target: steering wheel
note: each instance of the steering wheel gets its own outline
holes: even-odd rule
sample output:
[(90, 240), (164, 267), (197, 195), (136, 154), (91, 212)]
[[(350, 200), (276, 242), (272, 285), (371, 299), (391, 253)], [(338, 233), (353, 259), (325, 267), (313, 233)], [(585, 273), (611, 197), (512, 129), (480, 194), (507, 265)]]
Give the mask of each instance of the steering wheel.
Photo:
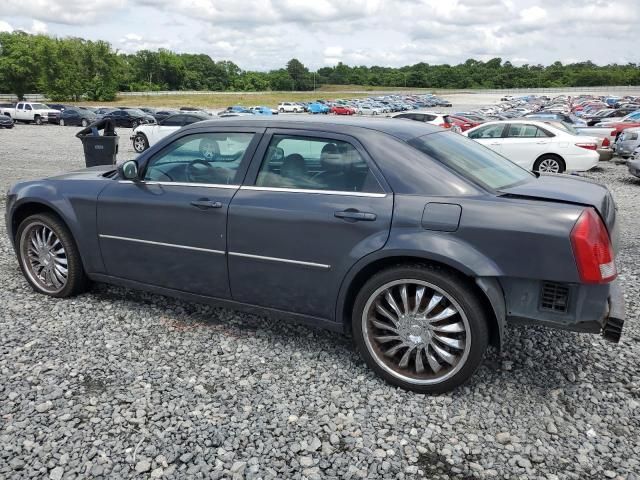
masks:
[(216, 175), (216, 170), (208, 161), (201, 159), (197, 159), (190, 162), (186, 167), (186, 176), (189, 182), (198, 183), (205, 183), (210, 182)]

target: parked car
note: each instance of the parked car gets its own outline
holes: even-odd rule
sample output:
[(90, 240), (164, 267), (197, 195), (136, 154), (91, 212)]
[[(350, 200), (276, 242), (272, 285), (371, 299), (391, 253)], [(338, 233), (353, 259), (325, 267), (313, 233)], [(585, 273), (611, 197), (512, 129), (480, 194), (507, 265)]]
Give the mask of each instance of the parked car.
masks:
[(635, 176), (640, 178), (640, 149), (636, 149), (633, 156), (627, 161), (627, 165), (629, 173)]
[(58, 124), (61, 126), (79, 126), (86, 127), (99, 119), (95, 113), (89, 110), (79, 107), (67, 107), (65, 110), (60, 112), (58, 120)]
[(513, 162), (528, 170), (547, 173), (562, 173), (566, 171), (586, 171), (597, 165), (599, 160), (599, 155), (597, 151), (598, 141), (595, 137), (577, 136), (544, 122), (528, 120), (512, 120), (504, 122), (489, 122), (464, 132), (463, 134), (502, 155)]
[(485, 122), (480, 122), (472, 120), (466, 117), (458, 115), (448, 115), (448, 123), (452, 124), (452, 128), (455, 127), (458, 131), (463, 132), (470, 129), (482, 124)]
[(99, 119), (103, 118), (106, 115), (111, 112), (118, 110), (118, 109), (113, 108), (109, 107), (101, 107), (94, 110), (94, 112)]
[(182, 112), (177, 110), (165, 109), (159, 109), (153, 115), (157, 123), (158, 123), (166, 118), (170, 116), (175, 115)]
[(278, 111), (281, 113), (293, 113), (304, 112), (304, 107), (294, 102), (280, 102), (278, 105)]
[(104, 114), (103, 118), (111, 118), (117, 127), (134, 128), (145, 123), (155, 123), (155, 119), (151, 116), (143, 112), (133, 109), (115, 109)]
[(359, 115), (380, 115), (384, 113), (383, 109), (381, 108), (375, 107), (371, 105), (359, 105), (356, 109), (356, 113)]
[(623, 158), (629, 158), (640, 145), (640, 128), (628, 128), (622, 132), (614, 144), (614, 150), (617, 155)]
[(352, 115), (355, 113), (355, 109), (352, 108), (346, 105), (333, 105), (330, 109), (330, 113), (332, 113), (336, 115)]
[(46, 104), (52, 111), (48, 113), (47, 119), (48, 123), (59, 124), (60, 115), (68, 106), (64, 104), (52, 103)]
[(572, 176), (534, 175), (465, 137), (421, 122), (400, 122), (389, 119), (302, 118), (292, 121), (245, 117), (190, 125), (114, 170), (111, 165), (44, 179), (17, 183), (9, 190), (6, 205), (7, 232), (27, 281), (38, 292), (55, 297), (70, 297), (83, 291), (90, 279), (300, 321), (342, 332), (350, 331), (360, 355), (375, 372), (393, 385), (422, 393), (441, 393), (464, 383), (479, 366), (489, 343), (499, 347), (507, 322), (529, 323), (598, 334), (617, 343), (625, 318), (623, 293), (616, 279), (617, 222), (615, 205), (607, 187)]
[(572, 135), (581, 135), (587, 137), (595, 138), (597, 141), (597, 148), (596, 150), (599, 156), (599, 161), (609, 161), (613, 158), (614, 154), (611, 141), (607, 134), (601, 135), (598, 129), (591, 127), (574, 127), (571, 123), (556, 121), (544, 122), (555, 127), (566, 131)]
[(197, 113), (180, 113), (168, 117), (156, 124), (142, 124), (134, 128), (130, 137), (133, 147), (136, 152), (140, 153), (152, 146), (165, 137), (185, 126), (198, 122), (212, 119), (209, 115)]
[[(264, 106), (255, 106), (248, 109), (250, 110), (256, 115), (261, 115), (270, 116), (274, 114), (274, 112), (271, 108)], [(275, 114), (277, 114), (278, 113), (276, 109)]]
[(447, 114), (445, 114), (434, 112), (412, 111), (410, 112), (404, 112), (392, 115), (392, 118), (397, 119), (407, 119), (439, 126), (443, 128), (451, 128), (451, 123)]
[(0, 113), (6, 116), (10, 116), (15, 122), (19, 121), (41, 125), (46, 122), (48, 122), (48, 116), (51, 112), (57, 115), (58, 111), (50, 108), (45, 104), (34, 102), (19, 102), (12, 108), (5, 107), (0, 109)]
[(322, 103), (314, 102), (315, 103), (310, 103), (307, 107), (308, 111), (313, 114), (325, 114), (329, 113), (330, 108)]
[(4, 115), (0, 115), (0, 128), (3, 128), (10, 129), (14, 127), (14, 123), (13, 119), (9, 116)]

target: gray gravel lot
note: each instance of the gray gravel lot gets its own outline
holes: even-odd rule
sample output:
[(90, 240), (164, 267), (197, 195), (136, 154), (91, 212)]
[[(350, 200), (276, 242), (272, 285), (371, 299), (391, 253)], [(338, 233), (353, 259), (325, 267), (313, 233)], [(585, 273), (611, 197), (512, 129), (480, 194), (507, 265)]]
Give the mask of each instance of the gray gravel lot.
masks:
[[(640, 181), (629, 176), (624, 166), (608, 163), (587, 175), (611, 187), (617, 201), (623, 226), (618, 264), (626, 291), (628, 320), (620, 345), (608, 344), (599, 337), (537, 328), (509, 328), (504, 352), (491, 351), (472, 381), (452, 394), (426, 397), (394, 389), (377, 378), (356, 355), (348, 338), (270, 319), (102, 285), (95, 286), (91, 292), (71, 300), (57, 300), (33, 293), (21, 275), (4, 228), (4, 195), (0, 207), (0, 478), (253, 478), (322, 478), (563, 479), (640, 478), (640, 331), (637, 320), (640, 309), (638, 275), (640, 222), (638, 212)], [(3, 192), (18, 179), (39, 177), (83, 166), (81, 146), (72, 127), (18, 125), (13, 131), (0, 130), (0, 187)], [(126, 129), (121, 129), (121, 158), (134, 158)]]

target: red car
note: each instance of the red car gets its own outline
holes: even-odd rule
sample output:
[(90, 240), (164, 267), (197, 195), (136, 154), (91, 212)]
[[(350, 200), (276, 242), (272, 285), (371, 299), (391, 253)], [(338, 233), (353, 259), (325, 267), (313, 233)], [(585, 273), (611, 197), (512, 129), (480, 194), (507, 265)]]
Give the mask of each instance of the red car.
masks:
[(616, 139), (625, 129), (629, 128), (633, 128), (640, 127), (640, 122), (634, 121), (630, 122), (620, 122), (614, 123), (608, 127), (612, 129), (610, 136)]
[(337, 115), (353, 115), (356, 111), (350, 107), (342, 105), (335, 105), (330, 108), (330, 112)]
[(449, 123), (456, 126), (463, 132), (469, 129), (477, 126), (481, 124), (482, 122), (475, 121), (463, 116), (457, 115), (448, 115)]

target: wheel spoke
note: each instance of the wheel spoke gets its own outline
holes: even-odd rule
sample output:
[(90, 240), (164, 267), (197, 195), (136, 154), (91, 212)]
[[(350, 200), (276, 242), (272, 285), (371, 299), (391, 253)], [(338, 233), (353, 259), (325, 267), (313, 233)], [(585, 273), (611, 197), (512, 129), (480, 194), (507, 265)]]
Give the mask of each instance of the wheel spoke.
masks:
[(415, 314), (417, 313), (419, 309), (425, 292), (425, 286), (421, 286), (416, 288), (415, 302), (414, 307), (412, 313)]
[(452, 365), (454, 364), (456, 359), (455, 355), (452, 354), (435, 344), (435, 343), (431, 342), (431, 344), (430, 344), (434, 351), (436, 355), (448, 363), (448, 364)]
[(397, 333), (398, 331), (397, 327), (394, 325), (390, 325), (375, 319), (371, 320), (371, 322), (373, 325), (382, 330), (385, 330)]
[(376, 306), (376, 310), (385, 317), (389, 320), (397, 327), (398, 325), (398, 319), (395, 317), (387, 310), (381, 305), (378, 303)]
[(426, 352), (428, 363), (433, 372), (436, 373), (441, 370), (442, 367), (435, 357), (427, 350)]
[(403, 348), (407, 348), (409, 346), (404, 343), (399, 343), (399, 344), (392, 347), (392, 348), (385, 352), (385, 355), (389, 356), (393, 356), (399, 351)]
[(442, 300), (443, 296), (437, 293), (434, 293), (424, 313), (425, 316), (429, 314)]
[(390, 336), (386, 335), (388, 336), (377, 336), (373, 338), (380, 343), (388, 343), (392, 341), (401, 341), (400, 337), (396, 335)]
[(417, 350), (416, 352), (415, 359), (415, 365), (416, 373), (418, 373), (419, 374), (425, 372), (422, 356), (423, 347), (420, 346)]
[(447, 319), (448, 318), (458, 313), (453, 307), (448, 307), (435, 316), (428, 319), (432, 323)]
[(400, 368), (406, 368), (408, 367), (411, 354), (416, 347), (417, 346), (413, 346), (408, 348), (407, 349), (407, 350), (403, 355), (398, 364)]
[(465, 331), (464, 326), (461, 321), (456, 323), (437, 326), (433, 326), (432, 328), (434, 332), (449, 333), (461, 333)]
[(408, 299), (407, 288), (406, 284), (403, 284), (400, 289), (400, 294), (402, 302), (403, 308), (403, 313), (408, 313), (409, 311)]
[(459, 339), (454, 339), (447, 337), (438, 335), (434, 335), (434, 339), (452, 348), (460, 350), (464, 348), (464, 341)]
[(403, 313), (401, 311), (395, 300), (392, 295), (390, 290), (387, 290), (386, 295), (385, 293), (385, 298), (398, 317), (401, 317)]

